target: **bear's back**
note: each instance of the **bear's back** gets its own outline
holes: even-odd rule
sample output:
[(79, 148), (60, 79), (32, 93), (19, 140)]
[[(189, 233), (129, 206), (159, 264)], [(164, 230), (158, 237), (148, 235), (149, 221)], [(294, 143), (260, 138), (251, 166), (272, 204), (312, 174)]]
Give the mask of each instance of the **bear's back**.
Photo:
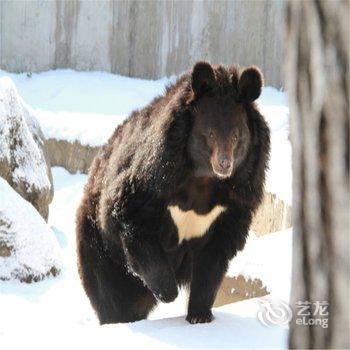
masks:
[(114, 176), (132, 167), (136, 167), (140, 164), (147, 164), (157, 148), (161, 134), (164, 130), (164, 126), (170, 118), (169, 106), (177, 102), (180, 96), (186, 89), (189, 78), (189, 74), (184, 74), (175, 82), (167, 87), (164, 94), (156, 97), (147, 105), (143, 108), (133, 111), (115, 130), (105, 145), (101, 147), (91, 166), (89, 173), (88, 185), (91, 191), (96, 194), (96, 200), (100, 195), (102, 187)]

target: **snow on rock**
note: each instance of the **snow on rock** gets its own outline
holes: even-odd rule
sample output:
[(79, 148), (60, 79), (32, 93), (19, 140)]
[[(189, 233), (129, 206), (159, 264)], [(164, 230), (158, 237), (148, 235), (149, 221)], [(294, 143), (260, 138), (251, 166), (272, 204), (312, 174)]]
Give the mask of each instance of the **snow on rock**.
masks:
[(34, 206), (46, 220), (48, 217), (48, 206), (53, 197), (53, 192), (52, 177), (49, 163), (44, 148), (44, 137), (39, 124), (32, 111), (18, 94), (16, 88), (10, 78), (4, 77), (0, 79), (0, 176), (7, 180), (10, 185), (24, 198), (33, 204)]
[(26, 282), (38, 281), (49, 275), (57, 275), (60, 270), (60, 249), (53, 232), (32, 205), (15, 192), (5, 180), (0, 177), (0, 191), (1, 195), (0, 208), (0, 280), (7, 280), (16, 279)]
[(45, 133), (45, 138), (71, 142), (72, 143), (78, 141), (81, 145), (93, 147), (98, 147), (104, 144), (113, 133), (116, 127), (123, 122), (126, 116), (124, 115), (103, 115), (99, 114), (63, 112), (54, 112), (37, 110), (37, 115), (41, 125)]
[(10, 76), (16, 84), (20, 93), (31, 106), (36, 109), (36, 114), (42, 127), (46, 139), (52, 138), (72, 142), (77, 141), (83, 145), (94, 147), (103, 145), (112, 134), (114, 130), (133, 110), (144, 107), (148, 103), (156, 96), (165, 92), (165, 86), (174, 78), (165, 78), (157, 80), (149, 80), (134, 78), (103, 72), (78, 72), (70, 70), (54, 70), (46, 72), (32, 74), (30, 78), (25, 74), (15, 74), (0, 70), (0, 76)]
[(128, 77), (110, 73), (94, 71), (84, 72), (79, 72), (68, 69), (59, 69), (38, 73), (34, 73), (29, 76), (25, 73), (20, 74), (12, 73), (0, 70), (0, 78), (3, 76), (9, 76), (15, 83), (21, 96), (34, 108), (47, 111), (60, 112), (83, 113), (105, 115), (129, 115), (134, 109), (143, 107), (147, 103), (156, 96), (164, 92), (165, 85), (173, 78), (164, 78), (157, 80), (148, 80)]

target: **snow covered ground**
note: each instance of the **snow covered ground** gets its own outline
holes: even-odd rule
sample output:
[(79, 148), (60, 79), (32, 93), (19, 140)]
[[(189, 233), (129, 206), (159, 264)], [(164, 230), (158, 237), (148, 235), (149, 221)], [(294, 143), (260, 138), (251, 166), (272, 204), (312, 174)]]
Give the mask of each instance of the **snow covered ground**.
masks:
[[(74, 222), (76, 208), (80, 200), (87, 175), (72, 175), (62, 168), (53, 168), (55, 195), (50, 207), (49, 223), (55, 233), (63, 253), (63, 267), (61, 275), (35, 284), (27, 285), (16, 282), (0, 282), (0, 339), (1, 349), (24, 348), (32, 349), (72, 347), (79, 344), (79, 348), (94, 348), (104, 346), (123, 348), (162, 349), (181, 349), (262, 348), (285, 348), (287, 344), (287, 329), (279, 327), (268, 328), (260, 323), (257, 317), (260, 305), (257, 298), (221, 307), (214, 310), (215, 322), (204, 325), (189, 325), (184, 318), (186, 311), (186, 294), (183, 290), (175, 302), (158, 306), (148, 320), (126, 325), (111, 325), (100, 327), (81, 286), (76, 271)], [(132, 110), (145, 104), (156, 95), (162, 92), (168, 80), (150, 81), (127, 78), (105, 73), (79, 73), (67, 70), (60, 70), (34, 75), (30, 79), (24, 74), (16, 75), (0, 71), (0, 76), (10, 75), (25, 101), (37, 112), (47, 138), (53, 136), (72, 140), (78, 139), (87, 144), (99, 145), (105, 141), (119, 122)], [(251, 236), (245, 249), (231, 262), (229, 275), (243, 274), (248, 277), (261, 278), (266, 282), (274, 298), (288, 301), (290, 285), (291, 255), (291, 229), (260, 238)], [(264, 90), (258, 102), (262, 112), (268, 121), (272, 131), (272, 155), (267, 188), (289, 202), (291, 198), (291, 178), (290, 147), (288, 139), (288, 111), (285, 94), (269, 87)]]
[[(27, 349), (45, 349), (48, 343), (53, 348), (71, 347), (75, 344), (90, 349), (98, 346), (115, 344), (123, 348), (139, 346), (143, 349), (194, 349), (205, 348), (210, 349), (233, 348), (286, 348), (287, 328), (268, 328), (260, 323), (257, 318), (259, 308), (258, 299), (253, 299), (221, 307), (214, 310), (215, 322), (205, 325), (190, 325), (185, 321), (186, 309), (186, 292), (182, 292), (176, 301), (170, 304), (161, 304), (152, 314), (149, 320), (126, 325), (112, 325), (100, 327), (81, 286), (76, 270), (74, 224), (75, 210), (80, 200), (87, 175), (72, 175), (62, 168), (55, 167), (53, 171), (55, 190), (55, 196), (50, 208), (49, 222), (55, 233), (63, 252), (64, 268), (59, 277), (28, 285), (17, 282), (0, 282), (0, 343), (6, 345), (5, 349), (18, 349), (25, 345)], [(280, 287), (289, 285), (290, 253), (290, 232), (275, 233), (281, 237), (276, 241), (269, 237), (259, 238), (250, 240), (245, 251), (237, 257), (237, 266), (232, 262), (229, 274), (242, 273), (248, 276), (260, 277), (259, 269), (263, 275), (272, 274), (272, 290), (276, 297), (285, 299), (289, 292), (280, 291)]]

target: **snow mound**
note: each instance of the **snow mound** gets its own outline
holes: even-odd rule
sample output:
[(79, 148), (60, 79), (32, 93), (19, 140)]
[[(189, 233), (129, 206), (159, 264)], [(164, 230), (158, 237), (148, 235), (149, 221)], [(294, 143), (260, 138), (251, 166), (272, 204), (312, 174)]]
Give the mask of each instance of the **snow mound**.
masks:
[(51, 202), (53, 195), (51, 170), (45, 158), (44, 143), (44, 137), (39, 124), (32, 111), (21, 98), (18, 94), (15, 86), (9, 77), (0, 78), (0, 176), (6, 179), (13, 188), (26, 199), (32, 203), (46, 219), (48, 215), (48, 204)]
[(46, 140), (52, 139), (66, 141), (73, 143), (77, 141), (82, 145), (93, 147), (99, 147), (106, 143), (106, 142), (113, 133), (116, 127), (124, 121), (125, 117), (124, 115), (115, 115), (87, 114), (67, 112), (55, 112), (36, 110), (37, 116), (44, 131)]
[(148, 80), (130, 77), (104, 72), (95, 71), (79, 72), (68, 69), (59, 69), (38, 73), (34, 73), (29, 76), (25, 73), (20, 74), (12, 73), (0, 70), (0, 78), (3, 76), (9, 76), (14, 82), (17, 87), (20, 94), (33, 108), (48, 111), (59, 112), (86, 113), (106, 115), (129, 115), (134, 109), (143, 107), (145, 105), (156, 96), (163, 93), (166, 85), (176, 78), (164, 78), (157, 80)]
[(15, 192), (4, 179), (0, 177), (0, 191), (1, 195), (0, 208), (0, 279), (5, 280), (16, 279), (27, 282), (42, 280), (45, 276), (58, 274), (61, 265), (60, 250), (58, 243), (52, 231), (32, 205)]

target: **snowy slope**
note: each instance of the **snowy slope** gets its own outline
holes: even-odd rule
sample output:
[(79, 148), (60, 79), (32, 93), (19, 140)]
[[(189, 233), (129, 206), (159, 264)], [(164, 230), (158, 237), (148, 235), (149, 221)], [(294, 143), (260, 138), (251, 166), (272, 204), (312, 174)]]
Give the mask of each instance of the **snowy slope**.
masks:
[(231, 261), (227, 275), (234, 276), (242, 275), (247, 279), (260, 279), (264, 284), (273, 296), (288, 302), (291, 286), (292, 252), (292, 229), (273, 233), (263, 236), (257, 238), (252, 231), (249, 237), (246, 245), (243, 251), (239, 252), (235, 258)]
[(8, 333), (0, 339), (2, 345), (6, 350), (19, 349), (37, 350), (56, 349), (103, 349), (107, 348), (126, 349), (158, 350), (177, 349), (267, 349), (282, 349), (287, 347), (287, 329), (279, 328), (266, 328), (256, 320), (256, 311), (255, 300), (239, 302), (231, 306), (222, 308), (215, 313), (216, 318), (213, 324), (189, 325), (182, 317), (166, 318), (162, 320), (142, 321), (131, 324), (107, 325), (100, 327), (89, 324), (82, 326), (76, 325), (68, 327), (64, 326), (57, 329), (55, 323), (35, 329), (32, 324), (20, 331), (22, 336), (18, 337), (18, 329)]

